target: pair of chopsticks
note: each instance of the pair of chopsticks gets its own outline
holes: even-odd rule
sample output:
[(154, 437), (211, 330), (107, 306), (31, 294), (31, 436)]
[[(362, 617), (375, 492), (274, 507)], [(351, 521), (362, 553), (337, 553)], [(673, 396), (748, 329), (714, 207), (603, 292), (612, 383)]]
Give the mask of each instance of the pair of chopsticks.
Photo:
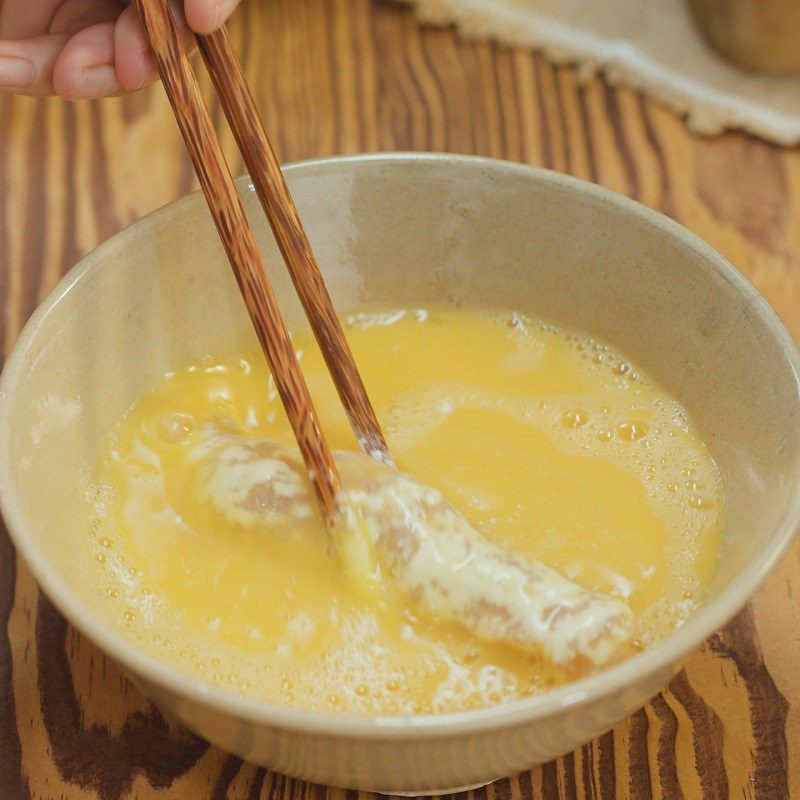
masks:
[[(304, 377), (207, 109), (182, 43), (168, 0), (132, 0), (156, 59), (157, 67), (202, 188), (304, 460), (313, 487), (326, 519), (336, 514), (341, 481), (310, 396)], [(362, 449), (391, 465), (388, 449), (277, 160), (224, 27), (212, 35), (196, 37), (202, 55), (257, 192), (337, 390)]]

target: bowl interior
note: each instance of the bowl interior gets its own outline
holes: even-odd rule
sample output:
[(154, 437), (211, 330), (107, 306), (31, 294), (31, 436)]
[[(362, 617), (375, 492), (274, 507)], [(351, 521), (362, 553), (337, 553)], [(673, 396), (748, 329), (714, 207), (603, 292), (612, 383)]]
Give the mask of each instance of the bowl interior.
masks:
[[(476, 159), (397, 156), (311, 162), (288, 169), (290, 185), (340, 313), (364, 303), (402, 304), (451, 303), (520, 310), (574, 327), (609, 341), (641, 364), (687, 406), (720, 467), (725, 483), (726, 531), (712, 595), (719, 594), (755, 562), (766, 564), (786, 542), (780, 523), (796, 513), (800, 462), (797, 356), (793, 342), (764, 301), (718, 254), (675, 224), (611, 193), (552, 173)], [(257, 346), (202, 196), (192, 195), (138, 222), (89, 255), (54, 291), (26, 329), (5, 371), (0, 399), (0, 449), (4, 510), (15, 538), (39, 578), (67, 585), (78, 595), (90, 589), (74, 543), (89, 530), (87, 494), (97, 454), (108, 431), (135, 399), (167, 372), (209, 352), (221, 355)], [(300, 320), (300, 309), (253, 191), (245, 180), (239, 186), (288, 320)]]

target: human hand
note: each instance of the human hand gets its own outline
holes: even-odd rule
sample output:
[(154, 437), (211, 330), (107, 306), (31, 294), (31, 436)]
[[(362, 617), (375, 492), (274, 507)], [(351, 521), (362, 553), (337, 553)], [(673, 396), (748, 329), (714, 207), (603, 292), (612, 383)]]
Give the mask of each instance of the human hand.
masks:
[[(39, 96), (56, 94), (66, 99), (98, 98), (141, 88), (157, 78), (155, 64), (134, 8), (126, 0), (0, 0), (0, 91)], [(193, 46), (192, 32), (207, 34), (219, 29), (238, 4), (239, 0), (184, 0), (182, 13), (174, 14), (184, 34), (187, 46)]]

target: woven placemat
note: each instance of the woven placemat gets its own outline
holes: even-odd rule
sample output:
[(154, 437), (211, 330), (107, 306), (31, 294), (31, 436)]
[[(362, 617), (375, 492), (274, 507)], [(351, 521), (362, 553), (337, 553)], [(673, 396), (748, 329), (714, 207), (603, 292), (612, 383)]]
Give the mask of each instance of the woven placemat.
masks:
[(696, 29), (684, 0), (399, 0), (413, 5), (420, 20), (432, 24), (455, 24), (464, 37), (493, 39), (507, 44), (540, 49), (553, 62), (577, 64), (585, 76), (601, 71), (610, 82), (622, 82), (635, 86), (684, 115), (692, 130), (711, 135), (727, 129), (741, 129), (781, 145), (800, 143), (800, 76), (763, 76), (749, 73), (725, 62), (710, 49)]

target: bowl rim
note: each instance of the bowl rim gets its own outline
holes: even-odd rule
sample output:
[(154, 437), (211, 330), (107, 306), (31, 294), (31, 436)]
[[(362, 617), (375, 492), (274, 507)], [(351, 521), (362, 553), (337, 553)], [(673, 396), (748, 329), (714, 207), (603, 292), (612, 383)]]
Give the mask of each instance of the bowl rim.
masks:
[[(197, 190), (159, 208), (128, 225), (85, 256), (61, 278), (26, 322), (9, 354), (0, 377), (0, 508), (12, 543), (47, 596), (70, 623), (127, 670), (160, 689), (225, 715), (266, 727), (339, 737), (388, 740), (466, 735), (520, 725), (592, 703), (667, 669), (673, 672), (685, 657), (712, 633), (730, 620), (745, 604), (790, 547), (800, 522), (800, 480), (764, 551), (685, 624), (654, 646), (608, 669), (544, 693), (502, 705), (466, 711), (409, 716), (339, 714), (298, 709), (247, 696), (203, 682), (147, 652), (120, 634), (49, 568), (49, 559), (30, 535), (13, 476), (11, 459), (13, 390), (24, 372), (40, 326), (72, 289), (96, 268), (102, 253), (124, 244), (155, 221), (203, 201)], [(656, 227), (700, 256), (737, 288), (776, 341), (792, 369), (795, 386), (800, 394), (800, 351), (775, 311), (750, 281), (709, 244), (677, 222), (629, 198), (598, 185), (562, 173), (505, 160), (444, 153), (390, 152), (308, 159), (283, 166), (288, 178), (363, 165), (445, 164), (516, 175), (531, 181), (577, 192)], [(254, 191), (248, 175), (236, 179), (240, 190)]]

